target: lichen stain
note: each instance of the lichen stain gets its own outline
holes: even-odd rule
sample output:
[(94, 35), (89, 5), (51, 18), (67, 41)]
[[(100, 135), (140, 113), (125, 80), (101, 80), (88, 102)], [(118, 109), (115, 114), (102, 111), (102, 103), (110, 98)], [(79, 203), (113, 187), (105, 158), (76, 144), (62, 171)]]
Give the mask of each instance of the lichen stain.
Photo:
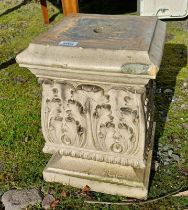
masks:
[(121, 66), (121, 72), (125, 73), (134, 74), (148, 74), (149, 65), (145, 64), (125, 64)]

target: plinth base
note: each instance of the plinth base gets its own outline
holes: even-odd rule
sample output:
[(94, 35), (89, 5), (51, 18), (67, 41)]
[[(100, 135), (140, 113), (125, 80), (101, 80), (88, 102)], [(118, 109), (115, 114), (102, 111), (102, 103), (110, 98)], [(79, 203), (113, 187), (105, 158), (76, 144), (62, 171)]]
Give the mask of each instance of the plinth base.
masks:
[[(75, 187), (82, 188), (86, 185), (90, 187), (92, 191), (95, 191), (109, 194), (118, 195), (136, 198), (141, 199), (147, 199), (149, 178), (150, 173), (150, 169), (152, 157), (152, 152), (154, 136), (152, 134), (151, 142), (146, 162), (146, 167), (143, 169), (136, 169), (130, 166), (123, 166), (116, 164), (112, 164), (103, 162), (99, 162), (91, 160), (88, 160), (66, 156), (63, 156), (58, 153), (54, 154), (49, 162), (43, 172), (43, 176), (46, 181), (52, 182), (56, 182)], [(152, 133), (154, 134), (154, 128)]]

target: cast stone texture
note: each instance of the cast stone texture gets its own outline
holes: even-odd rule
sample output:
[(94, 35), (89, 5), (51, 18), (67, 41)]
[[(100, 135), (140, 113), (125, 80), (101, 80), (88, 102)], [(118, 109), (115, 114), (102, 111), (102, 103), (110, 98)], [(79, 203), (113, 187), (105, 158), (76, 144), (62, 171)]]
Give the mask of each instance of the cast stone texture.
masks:
[[(39, 78), (42, 88), (42, 103), (41, 118), (43, 134), (45, 139), (45, 144), (43, 151), (53, 155), (43, 172), (44, 180), (54, 182), (58, 182), (78, 187), (89, 185), (92, 190), (112, 194), (116, 194), (138, 198), (147, 198), (155, 123), (153, 121), (153, 100), (154, 82), (150, 79), (155, 79), (161, 62), (165, 37), (165, 24), (155, 18), (127, 16), (85, 15), (80, 14), (75, 17), (68, 17), (52, 29), (35, 40), (27, 49), (17, 56), (17, 61), (21, 66), (26, 67)], [(61, 46), (68, 41), (72, 46)]]

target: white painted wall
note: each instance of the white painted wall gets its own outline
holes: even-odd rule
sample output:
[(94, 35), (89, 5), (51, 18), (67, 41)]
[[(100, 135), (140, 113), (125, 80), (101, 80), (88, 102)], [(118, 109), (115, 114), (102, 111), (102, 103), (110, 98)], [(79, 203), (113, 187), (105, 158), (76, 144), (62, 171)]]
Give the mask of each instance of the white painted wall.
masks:
[(167, 18), (182, 18), (187, 16), (188, 14), (188, 0), (137, 0), (137, 4), (138, 10), (139, 15), (144, 16), (157, 16), (162, 19)]

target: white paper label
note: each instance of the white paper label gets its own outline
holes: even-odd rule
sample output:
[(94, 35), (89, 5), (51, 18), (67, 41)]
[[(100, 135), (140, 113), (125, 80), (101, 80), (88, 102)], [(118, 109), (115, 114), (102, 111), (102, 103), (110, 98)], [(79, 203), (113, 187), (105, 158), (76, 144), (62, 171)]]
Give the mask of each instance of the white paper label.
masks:
[(59, 42), (60, 43), (57, 45), (62, 46), (74, 47), (78, 45), (78, 42), (66, 41), (63, 41)]

